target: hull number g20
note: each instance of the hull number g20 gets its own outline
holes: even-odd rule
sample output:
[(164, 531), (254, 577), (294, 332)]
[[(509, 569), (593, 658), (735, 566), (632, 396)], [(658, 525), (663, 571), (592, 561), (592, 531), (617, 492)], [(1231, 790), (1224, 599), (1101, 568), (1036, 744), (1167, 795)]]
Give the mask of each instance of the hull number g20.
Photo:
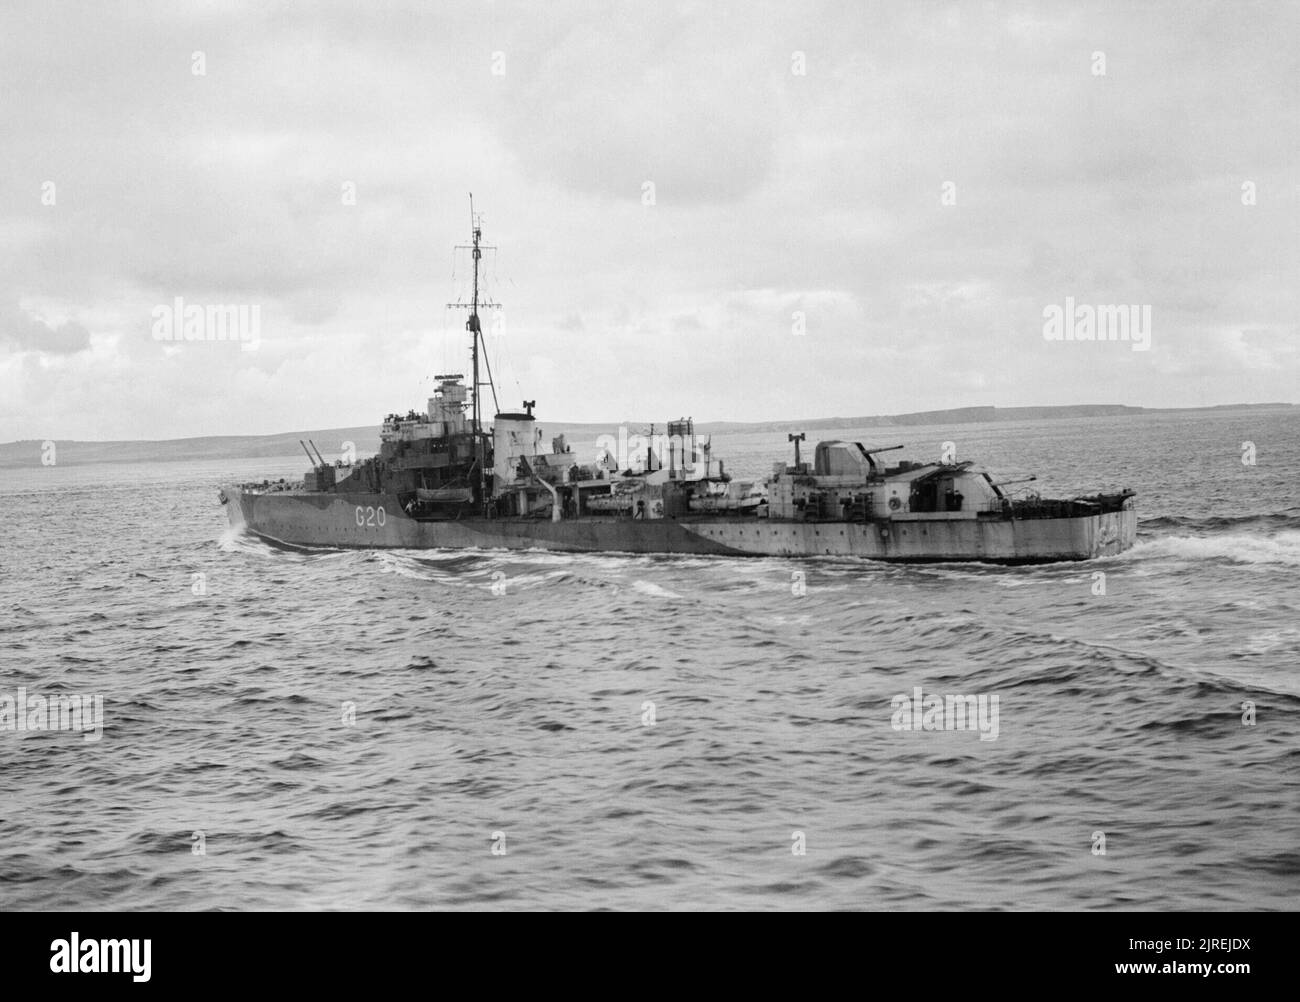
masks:
[(355, 510), (355, 518), (357, 527), (383, 527), (386, 522), (385, 509), (381, 506), (377, 507), (369, 506), (357, 506)]

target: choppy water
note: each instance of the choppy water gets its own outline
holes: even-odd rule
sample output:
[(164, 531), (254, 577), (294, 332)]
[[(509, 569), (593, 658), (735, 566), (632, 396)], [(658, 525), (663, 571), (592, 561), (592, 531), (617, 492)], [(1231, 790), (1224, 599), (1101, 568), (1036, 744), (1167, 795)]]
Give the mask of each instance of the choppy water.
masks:
[[(7, 470), (0, 491), (9, 519), (0, 568), (0, 695), (70, 692), (104, 696), (104, 736), (0, 731), (5, 798), (0, 825), (0, 907), (17, 908), (1082, 908), (1294, 908), (1300, 898), (1300, 500), (1300, 420), (1290, 414), (1230, 414), (845, 432), (865, 442), (909, 441), (912, 459), (937, 453), (941, 439), (1004, 474), (1036, 469), (1045, 495), (1130, 486), (1140, 492), (1140, 542), (1130, 553), (1100, 562), (1030, 568), (491, 552), (288, 552), (229, 535), (214, 490), (221, 481), (300, 473), (298, 460)], [(999, 696), (997, 740), (973, 732), (895, 731), (891, 697), (923, 692)], [(783, 434), (716, 436), (714, 448), (738, 474), (760, 474), (788, 450)], [(1245, 440), (1256, 443), (1257, 466), (1240, 462)], [(1245, 701), (1256, 705), (1254, 727), (1242, 724)]]

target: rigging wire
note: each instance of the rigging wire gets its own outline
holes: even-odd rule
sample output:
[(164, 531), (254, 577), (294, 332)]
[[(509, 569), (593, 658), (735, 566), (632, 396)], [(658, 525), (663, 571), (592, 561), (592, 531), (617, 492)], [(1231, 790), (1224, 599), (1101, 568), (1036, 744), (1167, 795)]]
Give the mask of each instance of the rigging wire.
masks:
[[(491, 389), (495, 411), (493, 413), (500, 413), (500, 409), (498, 401), (490, 363), (486, 349), (486, 342), (484, 338), (482, 352), (489, 379), (489, 385)], [(481, 338), (481, 331), (479, 335)]]
[[(523, 390), (518, 378), (518, 367), (515, 363), (509, 344), (509, 334), (502, 334), (492, 346), (497, 351), (503, 374), (503, 382), (507, 380), (514, 384), (520, 399), (523, 399)], [(491, 269), (485, 268), (485, 287), (494, 292), (499, 280), (499, 248), (491, 247)], [(513, 279), (505, 279), (511, 286), (516, 287)], [(487, 342), (485, 337), (484, 341), (485, 357)], [(498, 302), (497, 309), (505, 309)], [(495, 379), (493, 383), (494, 398), (495, 400)]]

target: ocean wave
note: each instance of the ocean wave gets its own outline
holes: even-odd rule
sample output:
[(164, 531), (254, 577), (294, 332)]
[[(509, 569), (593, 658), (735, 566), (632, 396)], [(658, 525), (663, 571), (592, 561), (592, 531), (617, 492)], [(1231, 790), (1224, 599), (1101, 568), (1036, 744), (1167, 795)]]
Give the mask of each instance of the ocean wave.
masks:
[(635, 580), (632, 584), (632, 590), (640, 594), (658, 598), (681, 599), (681, 595), (654, 583), (642, 580)]
[[(0, 892), (11, 909), (440, 908), (677, 908), (1293, 908), (1300, 816), (1288, 811), (1300, 762), (1300, 572), (1300, 516), (1283, 475), (1188, 483), (1181, 437), (1133, 454), (1133, 481), (1152, 514), (1197, 515), (1142, 521), (1136, 550), (1103, 560), (1024, 567), (892, 564), (852, 559), (479, 550), (291, 548), (228, 530), (207, 483), (131, 474), (75, 503), (103, 518), (49, 520), (59, 492), (14, 501), (18, 557), (0, 569), (11, 615), (0, 627), (1, 695), (103, 694), (104, 736), (98, 744), (71, 733), (7, 734), (6, 795), (16, 806), (0, 824)], [(893, 697), (924, 694), (998, 698), (998, 737), (985, 741), (970, 728), (895, 732)], [(1087, 840), (1094, 830), (1147, 852), (1124, 881), (1100, 880)], [(1241, 439), (1212, 420), (1203, 446)], [(1057, 456), (1055, 438), (1025, 427), (1045, 457)], [(1223, 866), (1186, 865), (1189, 844)], [(1291, 447), (1299, 424), (1265, 438)], [(207, 838), (207, 859), (191, 852), (196, 830)], [(806, 837), (807, 856), (792, 855), (792, 834)], [(207, 592), (192, 590), (191, 573), (206, 573)], [(488, 853), (499, 831), (509, 856)]]
[(1300, 509), (1287, 509), (1280, 512), (1234, 516), (1187, 517), (1183, 516), (1161, 516), (1139, 520), (1139, 528), (1143, 531), (1182, 529), (1200, 533), (1210, 533), (1252, 528), (1283, 530), (1300, 527)]

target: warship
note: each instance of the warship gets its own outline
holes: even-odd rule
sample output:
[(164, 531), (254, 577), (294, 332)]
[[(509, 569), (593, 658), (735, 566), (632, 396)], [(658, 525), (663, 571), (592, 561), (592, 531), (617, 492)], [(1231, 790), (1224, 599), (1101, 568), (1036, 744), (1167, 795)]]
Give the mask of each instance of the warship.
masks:
[[(218, 492), (232, 527), (276, 544), (313, 548), (467, 548), (747, 556), (844, 556), (910, 562), (972, 561), (1013, 564), (1084, 560), (1121, 553), (1135, 543), (1136, 517), (1132, 490), (1052, 500), (1023, 488), (1015, 491), (973, 462), (887, 462), (900, 445), (874, 447), (838, 439), (818, 442), (809, 463), (799, 453), (804, 434), (787, 436), (794, 445), (794, 463), (776, 462), (762, 482), (733, 479), (688, 417), (667, 423), (664, 435), (603, 437), (604, 446), (592, 462), (583, 463), (561, 435), (545, 444), (529, 400), (518, 410), (499, 410), (479, 310), (497, 305), (479, 299), (482, 224), (470, 201), (473, 290), (470, 302), (447, 305), (469, 311), (470, 383), (461, 372), (435, 375), (436, 389), (424, 410), (388, 415), (381, 424), (379, 452), (359, 462), (327, 462), (313, 443), (303, 445), (311, 464), (302, 481), (228, 485)], [(483, 389), (492, 391), (494, 419), (485, 423)]]

